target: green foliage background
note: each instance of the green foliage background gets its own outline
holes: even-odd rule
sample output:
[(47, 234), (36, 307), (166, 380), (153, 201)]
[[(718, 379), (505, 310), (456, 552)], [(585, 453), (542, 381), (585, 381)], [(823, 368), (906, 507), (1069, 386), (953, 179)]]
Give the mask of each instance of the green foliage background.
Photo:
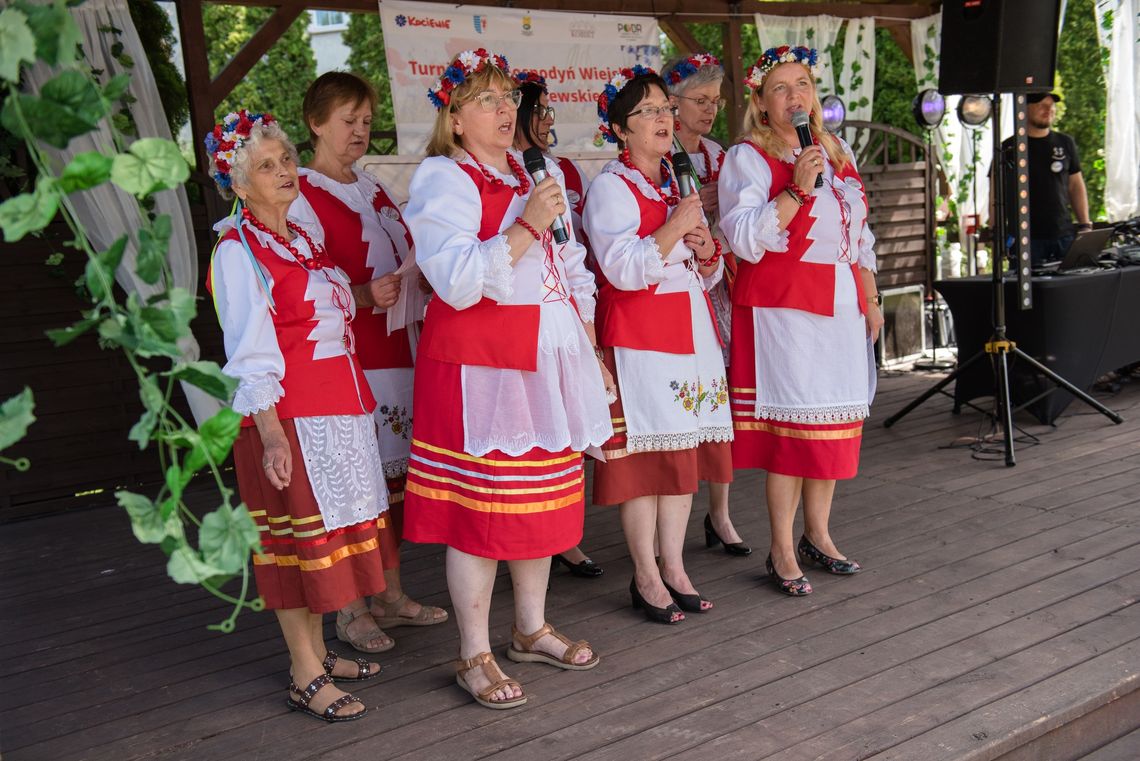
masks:
[(155, 80), (163, 107), (172, 135), (176, 136), (188, 120), (189, 108), (185, 82), (173, 60), (176, 37), (169, 17), (155, 0), (128, 0), (128, 7), (139, 37), (143, 41), (147, 59)]
[(391, 98), (390, 81), (386, 61), (383, 36), (379, 15), (374, 13), (362, 14), (353, 12), (350, 16), (348, 27), (343, 39), (344, 44), (350, 48), (350, 54), (346, 62), (348, 70), (358, 74), (370, 81), (378, 94), (377, 108), (374, 114), (373, 130), (395, 130), (394, 112)]
[[(301, 116), (303, 96), (308, 85), (316, 76), (316, 64), (307, 33), (310, 15), (303, 12), (281, 38), (251, 70), (216, 110), (215, 117), (219, 121), (229, 112), (244, 108), (257, 112), (268, 111), (276, 117), (284, 130), (295, 143), (309, 139)], [(246, 7), (204, 4), (203, 19), (211, 76), (216, 76), (275, 10), (267, 7)]]
[(1093, 219), (1105, 219), (1104, 201), (1105, 169), (1104, 157), (1106, 101), (1106, 85), (1102, 63), (1107, 63), (1107, 49), (1101, 49), (1097, 33), (1094, 0), (1069, 0), (1058, 52), (1057, 84), (1064, 100), (1058, 108), (1060, 117), (1056, 125), (1057, 129), (1072, 136), (1077, 144), (1089, 198), (1090, 212)]

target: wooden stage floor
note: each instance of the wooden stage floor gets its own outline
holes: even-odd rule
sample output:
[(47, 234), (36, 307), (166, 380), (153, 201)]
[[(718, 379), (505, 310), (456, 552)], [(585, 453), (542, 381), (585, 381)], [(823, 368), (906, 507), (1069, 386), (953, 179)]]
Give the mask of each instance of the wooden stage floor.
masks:
[[(630, 567), (615, 510), (589, 508), (584, 546), (607, 573), (596, 581), (553, 572), (548, 617), (573, 638), (589, 638), (604, 659), (594, 671), (567, 674), (538, 664), (509, 665), (531, 696), (528, 706), (504, 713), (482, 709), (455, 686), (448, 662), (457, 654), (455, 625), (392, 630), (398, 647), (383, 656), (384, 676), (356, 691), (372, 711), (363, 721), (328, 727), (284, 708), (287, 663), (274, 621), (269, 614), (245, 614), (235, 634), (219, 636), (204, 627), (224, 616), (222, 606), (201, 591), (168, 582), (157, 548), (138, 546), (118, 508), (105, 508), (1, 527), (0, 748), (5, 761), (76, 759), (300, 760), (469, 759), (579, 760), (730, 759), (939, 761), (953, 759), (1140, 759), (1140, 608), (1134, 605), (1140, 592), (1140, 380), (1103, 399), (1127, 419), (1120, 427), (1074, 403), (1055, 429), (1023, 422), (1041, 444), (1018, 447), (1018, 467), (972, 459), (968, 449), (945, 447), (986, 427), (976, 411), (953, 417), (947, 398), (932, 400), (890, 431), (880, 423), (939, 377), (921, 374), (884, 376), (865, 438), (861, 474), (838, 488), (833, 524), (836, 541), (868, 570), (850, 579), (809, 571), (816, 593), (804, 599), (782, 598), (763, 578), (764, 550), (740, 559), (704, 549), (700, 528), (705, 494), (697, 495), (686, 552), (690, 576), (717, 607), (674, 628), (652, 624), (628, 607)], [(439, 547), (417, 546), (405, 552), (404, 585), (419, 599), (448, 606)], [(755, 548), (767, 547), (762, 476), (742, 472), (732, 491), (736, 524)], [(492, 610), (493, 643), (505, 647), (510, 625), (509, 579), (501, 575)]]

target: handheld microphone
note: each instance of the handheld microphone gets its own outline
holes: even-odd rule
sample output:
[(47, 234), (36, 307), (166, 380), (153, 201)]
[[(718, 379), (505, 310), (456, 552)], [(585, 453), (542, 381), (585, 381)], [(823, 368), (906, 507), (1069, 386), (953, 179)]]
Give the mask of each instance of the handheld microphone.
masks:
[[(800, 143), (801, 150), (813, 145), (812, 137), (809, 126), (809, 114), (804, 111), (797, 111), (792, 114), (791, 123), (795, 129)], [(822, 173), (817, 175), (814, 186), (816, 188), (823, 187), (823, 182)]]
[(672, 154), (672, 162), (674, 170), (678, 182), (680, 197), (685, 198), (692, 194), (696, 189), (693, 183), (693, 166), (690, 158), (686, 152), (682, 151), (677, 151)]
[[(536, 185), (548, 177), (544, 155), (540, 149), (532, 146), (523, 151), (524, 167), (531, 176)], [(561, 244), (568, 242), (569, 237), (561, 216), (556, 216), (550, 227), (555, 242)]]

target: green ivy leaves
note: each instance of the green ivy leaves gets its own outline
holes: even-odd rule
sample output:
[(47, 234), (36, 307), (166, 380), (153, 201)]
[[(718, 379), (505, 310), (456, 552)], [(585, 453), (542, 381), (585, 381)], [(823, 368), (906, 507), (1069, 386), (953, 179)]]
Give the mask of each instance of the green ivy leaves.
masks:
[(189, 178), (189, 166), (176, 145), (171, 141), (159, 138), (142, 138), (132, 144), (128, 153), (115, 156), (111, 171), (111, 180), (122, 189), (139, 197), (143, 197), (160, 190), (178, 187)]
[(35, 190), (31, 193), (26, 193), (12, 198), (0, 204), (0, 226), (3, 230), (5, 242), (15, 242), (27, 235), (43, 229), (50, 223), (57, 213), (59, 205), (59, 197), (55, 187), (55, 179), (48, 177), (42, 177), (37, 180)]
[(0, 14), (0, 77), (11, 82), (19, 82), (20, 64), (24, 62), (32, 63), (35, 59), (36, 43), (26, 15), (16, 7), (6, 7)]
[(23, 438), (28, 428), (36, 419), (33, 413), (35, 405), (32, 392), (30, 388), (25, 387), (21, 393), (6, 400), (0, 407), (0, 452)]

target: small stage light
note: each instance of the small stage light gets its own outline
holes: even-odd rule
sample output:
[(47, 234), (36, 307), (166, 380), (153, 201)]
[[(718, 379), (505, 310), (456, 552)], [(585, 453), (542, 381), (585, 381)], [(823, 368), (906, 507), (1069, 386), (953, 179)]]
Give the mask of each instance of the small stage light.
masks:
[(828, 95), (821, 100), (822, 111), (821, 116), (824, 128), (830, 132), (834, 133), (841, 129), (845, 122), (846, 114), (846, 109), (842, 99), (835, 95)]
[(914, 117), (919, 126), (929, 129), (936, 128), (944, 118), (946, 107), (945, 99), (937, 90), (927, 89), (919, 93), (914, 99), (912, 109)]
[(960, 100), (957, 109), (957, 117), (964, 126), (975, 128), (980, 126), (989, 121), (993, 110), (993, 104), (991, 98), (981, 95), (963, 95)]

